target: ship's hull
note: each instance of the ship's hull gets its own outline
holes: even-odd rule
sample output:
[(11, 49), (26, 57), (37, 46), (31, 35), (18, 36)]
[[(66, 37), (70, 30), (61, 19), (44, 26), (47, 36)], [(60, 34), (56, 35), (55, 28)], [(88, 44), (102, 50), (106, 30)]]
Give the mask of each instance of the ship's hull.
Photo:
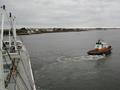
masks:
[(111, 54), (111, 52), (112, 48), (107, 48), (104, 50), (99, 50), (97, 49), (91, 50), (87, 52), (89, 56), (90, 55), (107, 55)]

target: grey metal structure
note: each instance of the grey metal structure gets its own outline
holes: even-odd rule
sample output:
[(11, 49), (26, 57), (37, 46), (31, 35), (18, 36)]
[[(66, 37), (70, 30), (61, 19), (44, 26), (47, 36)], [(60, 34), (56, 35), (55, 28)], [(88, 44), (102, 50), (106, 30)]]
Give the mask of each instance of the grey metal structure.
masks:
[[(0, 34), (1, 32), (0, 36), (1, 34), (0, 41), (0, 90), (36, 90), (36, 89), (35, 85), (32, 71), (31, 64), (30, 60), (29, 55), (25, 47), (21, 41), (19, 40), (17, 40), (16, 35), (16, 30), (14, 24), (15, 26), (14, 19), (14, 18), (10, 12), (10, 15), (8, 16), (5, 15), (7, 15), (6, 8), (5, 10), (5, 6), (4, 4), (1, 8), (2, 14), (1, 12), (2, 18), (1, 29)], [(9, 30), (9, 35), (4, 37), (4, 21), (5, 17), (7, 17), (8, 20), (10, 24), (11, 28)]]

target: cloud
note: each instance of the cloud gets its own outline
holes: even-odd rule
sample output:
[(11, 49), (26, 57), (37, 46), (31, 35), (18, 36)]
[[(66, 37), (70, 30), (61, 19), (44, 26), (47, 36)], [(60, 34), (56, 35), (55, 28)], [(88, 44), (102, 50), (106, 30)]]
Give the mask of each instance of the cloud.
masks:
[(38, 27), (119, 27), (120, 25), (120, 20), (119, 22), (120, 14), (120, 7), (119, 5), (120, 1), (118, 0), (1, 0), (1, 5), (4, 4), (7, 6), (8, 10), (13, 12), (17, 18), (17, 24), (21, 26)]

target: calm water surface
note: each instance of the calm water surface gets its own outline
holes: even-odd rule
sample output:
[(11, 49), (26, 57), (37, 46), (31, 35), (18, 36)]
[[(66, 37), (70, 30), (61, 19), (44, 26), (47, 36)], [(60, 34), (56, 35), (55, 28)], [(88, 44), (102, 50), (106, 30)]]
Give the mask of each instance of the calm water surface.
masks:
[[(26, 36), (22, 36), (23, 41), (27, 48), (29, 52), (31, 58), (32, 66), (36, 84), (38, 90), (120, 90), (120, 31), (118, 30), (112, 30), (108, 31), (98, 31), (78, 32), (58, 33), (54, 33), (42, 34)], [(103, 59), (97, 60), (80, 60), (80, 56), (86, 55), (87, 51), (93, 48), (95, 43), (98, 38), (101, 38), (111, 44), (113, 48), (111, 56), (109, 56)], [(73, 59), (77, 58), (77, 60)]]

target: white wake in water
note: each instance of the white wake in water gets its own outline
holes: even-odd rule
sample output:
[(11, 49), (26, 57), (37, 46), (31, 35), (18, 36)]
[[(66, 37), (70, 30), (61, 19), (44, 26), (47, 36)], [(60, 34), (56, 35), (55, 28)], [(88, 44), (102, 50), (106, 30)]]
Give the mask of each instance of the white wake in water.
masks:
[(86, 55), (86, 56), (72, 57), (61, 56), (56, 59), (58, 62), (62, 62), (71, 61), (77, 61), (90, 60), (97, 60), (104, 59), (106, 57), (102, 55), (93, 55), (95, 56), (90, 55)]

